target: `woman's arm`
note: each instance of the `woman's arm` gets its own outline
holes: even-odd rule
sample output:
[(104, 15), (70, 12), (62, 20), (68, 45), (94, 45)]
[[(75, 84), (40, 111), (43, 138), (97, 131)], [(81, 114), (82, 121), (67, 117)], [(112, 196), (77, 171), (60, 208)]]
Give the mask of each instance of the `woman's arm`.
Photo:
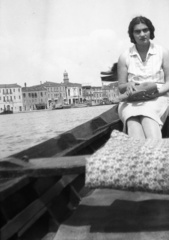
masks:
[(166, 94), (169, 90), (169, 50), (165, 49), (163, 49), (163, 61), (162, 66), (164, 73), (164, 77), (165, 83), (159, 90), (159, 96), (162, 95)]
[(135, 88), (135, 84), (132, 82), (128, 82), (128, 75), (127, 58), (127, 52), (123, 53), (119, 58), (118, 63), (118, 85), (120, 93), (123, 93), (127, 91), (129, 96), (131, 94), (136, 90)]

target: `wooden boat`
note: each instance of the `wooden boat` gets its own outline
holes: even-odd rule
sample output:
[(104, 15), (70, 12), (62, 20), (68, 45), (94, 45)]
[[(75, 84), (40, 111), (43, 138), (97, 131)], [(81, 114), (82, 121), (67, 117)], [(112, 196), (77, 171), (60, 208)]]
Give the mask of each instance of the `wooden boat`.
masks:
[[(122, 131), (122, 124), (118, 117), (116, 104), (111, 109), (97, 117), (59, 136), (1, 160), (0, 165), (0, 236), (0, 240), (15, 239), (25, 240), (46, 239), (63, 240), (100, 239), (169, 239), (169, 210), (169, 196), (157, 194), (137, 192), (124, 191), (109, 189), (102, 189), (92, 190), (84, 187), (85, 179), (85, 159), (106, 143), (113, 129)], [(168, 118), (163, 129), (163, 137), (169, 137), (169, 120)]]
[[(66, 167), (57, 173), (58, 169), (57, 164), (61, 161), (74, 160), (78, 163), (81, 159), (85, 159), (85, 155), (91, 154), (106, 142), (109, 137), (111, 129), (121, 129), (121, 125), (119, 121), (117, 113), (114, 107), (98, 117), (91, 120), (57, 137), (18, 153), (0, 161), (0, 217), (1, 221), (0, 239), (3, 240), (18, 237), (25, 237), (25, 233), (30, 228), (34, 227), (35, 223), (40, 221), (45, 215), (45, 222), (52, 218), (56, 225), (63, 221), (74, 209), (78, 204), (80, 200), (80, 195), (77, 193), (83, 188), (84, 182), (84, 166), (80, 168), (78, 174)], [(39, 170), (35, 170), (39, 164)], [(43, 163), (49, 166), (44, 167)], [(29, 168), (33, 165), (33, 169)], [(43, 169), (40, 170), (41, 165)], [(58, 204), (58, 210), (56, 207)]]

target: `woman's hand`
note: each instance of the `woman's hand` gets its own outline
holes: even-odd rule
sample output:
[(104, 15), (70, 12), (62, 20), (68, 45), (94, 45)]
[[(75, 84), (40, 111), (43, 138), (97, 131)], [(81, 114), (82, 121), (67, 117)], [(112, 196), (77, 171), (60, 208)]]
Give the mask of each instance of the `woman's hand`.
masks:
[[(132, 82), (128, 82), (126, 88), (126, 94), (129, 96), (131, 96), (133, 93), (134, 92), (137, 90), (136, 87), (136, 83)], [(138, 84), (137, 83), (137, 85), (138, 85)]]

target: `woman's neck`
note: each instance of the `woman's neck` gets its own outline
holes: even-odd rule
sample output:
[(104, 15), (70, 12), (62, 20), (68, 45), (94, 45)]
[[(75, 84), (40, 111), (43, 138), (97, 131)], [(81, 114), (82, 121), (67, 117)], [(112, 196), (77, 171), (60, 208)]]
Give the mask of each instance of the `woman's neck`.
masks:
[(150, 43), (149, 43), (145, 45), (136, 44), (136, 48), (139, 53), (147, 53), (149, 49), (150, 45)]

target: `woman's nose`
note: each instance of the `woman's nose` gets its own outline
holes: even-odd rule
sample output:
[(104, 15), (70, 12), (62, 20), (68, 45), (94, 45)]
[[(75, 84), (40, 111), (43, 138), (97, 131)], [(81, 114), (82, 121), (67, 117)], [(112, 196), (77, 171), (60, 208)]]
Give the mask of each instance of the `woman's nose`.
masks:
[(144, 31), (141, 30), (140, 33), (141, 36), (144, 36), (145, 35)]

